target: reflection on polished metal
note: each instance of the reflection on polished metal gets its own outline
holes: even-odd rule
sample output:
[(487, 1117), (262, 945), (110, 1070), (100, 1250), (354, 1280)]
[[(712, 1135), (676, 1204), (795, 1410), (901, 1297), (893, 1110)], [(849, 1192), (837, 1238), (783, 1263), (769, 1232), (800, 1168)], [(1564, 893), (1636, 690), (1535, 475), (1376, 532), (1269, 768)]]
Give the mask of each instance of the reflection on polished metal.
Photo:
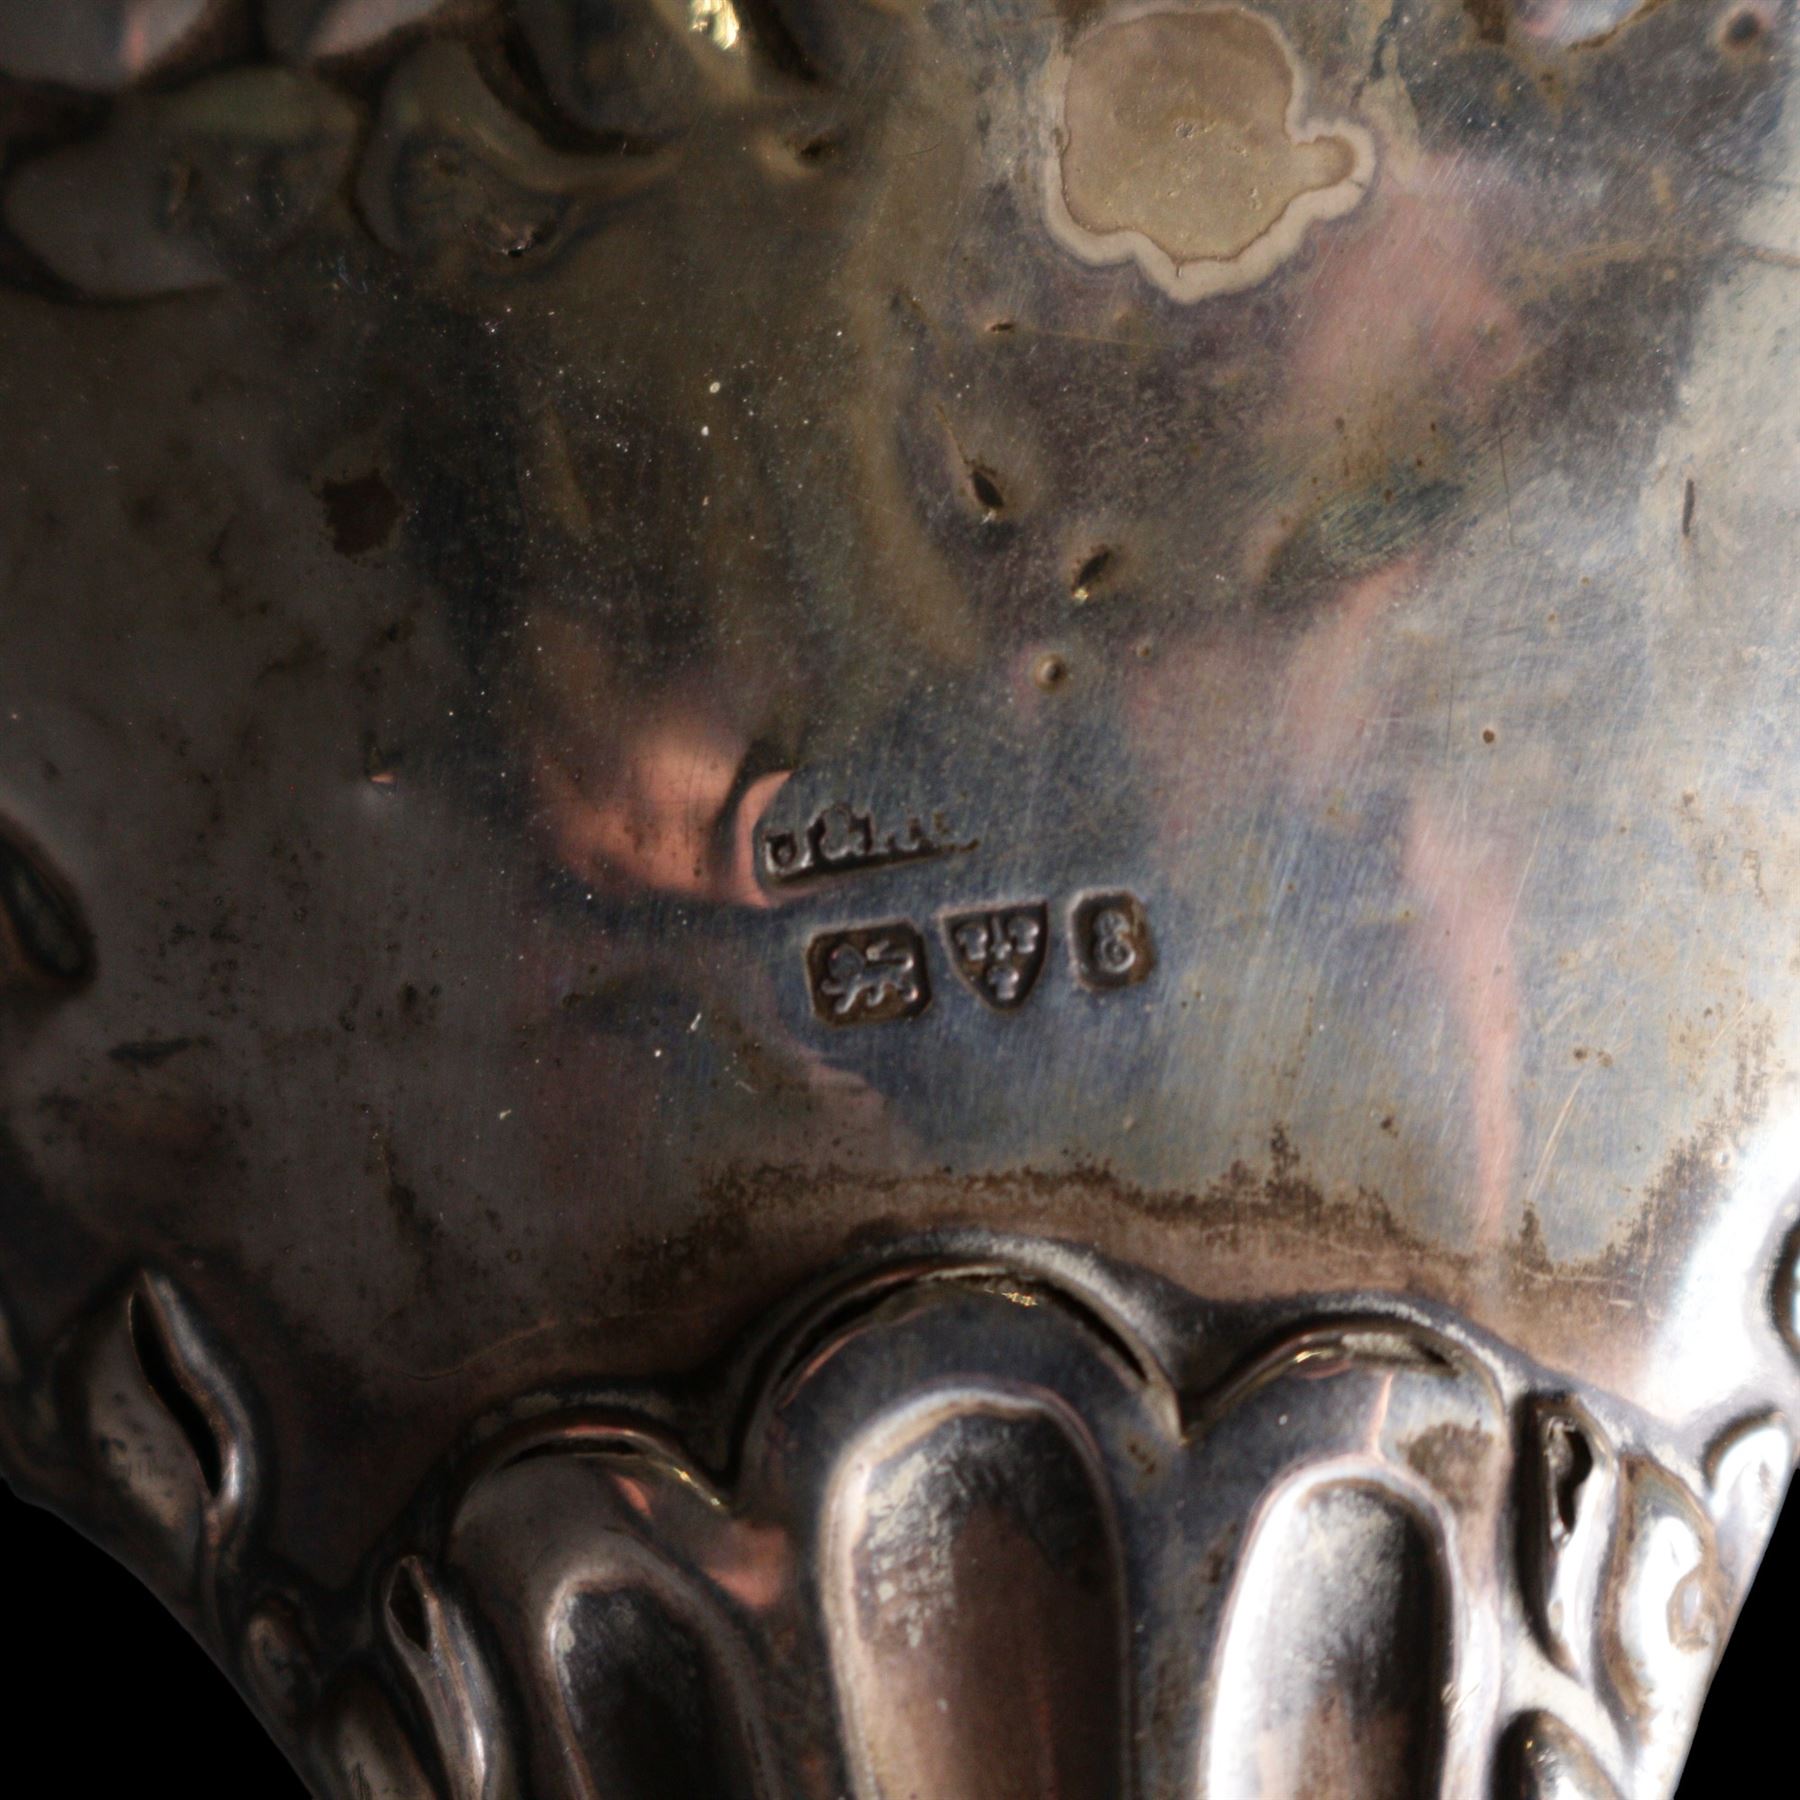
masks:
[(1665, 1796), (1792, 1469), (1800, 1407), (1800, 657), (1800, 122), (1796, 0), (0, 0), (0, 1464), (119, 1553), (217, 1653), (321, 1796), (903, 1797)]

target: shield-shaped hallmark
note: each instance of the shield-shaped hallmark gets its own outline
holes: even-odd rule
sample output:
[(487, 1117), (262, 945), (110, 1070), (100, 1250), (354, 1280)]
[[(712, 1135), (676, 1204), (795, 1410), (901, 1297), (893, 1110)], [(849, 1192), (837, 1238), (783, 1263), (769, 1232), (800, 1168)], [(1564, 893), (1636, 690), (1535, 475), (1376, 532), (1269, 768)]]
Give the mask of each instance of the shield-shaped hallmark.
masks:
[(1030, 994), (1042, 968), (1046, 952), (1048, 916), (1046, 904), (1033, 901), (949, 915), (942, 921), (955, 968), (982, 999), (1000, 1010), (1016, 1009)]

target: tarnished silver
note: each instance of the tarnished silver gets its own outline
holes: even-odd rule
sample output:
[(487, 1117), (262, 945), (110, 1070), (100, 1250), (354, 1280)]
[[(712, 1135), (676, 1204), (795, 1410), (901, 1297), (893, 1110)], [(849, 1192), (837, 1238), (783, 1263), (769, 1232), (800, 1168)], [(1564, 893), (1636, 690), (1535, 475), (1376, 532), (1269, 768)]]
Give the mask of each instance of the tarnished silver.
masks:
[(81, 0), (0, 0), (0, 1458), (9, 1479), (116, 1550), (211, 1648), (321, 1796), (936, 1799), (1666, 1795), (1795, 1461), (1800, 1278), (1800, 599), (1800, 146), (1793, 0)]

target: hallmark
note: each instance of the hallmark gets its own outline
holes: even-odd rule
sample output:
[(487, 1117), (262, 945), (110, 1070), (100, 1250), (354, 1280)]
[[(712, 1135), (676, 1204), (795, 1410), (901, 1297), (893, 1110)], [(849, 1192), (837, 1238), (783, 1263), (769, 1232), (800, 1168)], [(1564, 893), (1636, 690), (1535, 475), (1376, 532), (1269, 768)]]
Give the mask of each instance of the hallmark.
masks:
[(1071, 913), (1071, 932), (1074, 961), (1079, 979), (1087, 986), (1103, 990), (1121, 988), (1143, 981), (1154, 967), (1155, 957), (1146, 910), (1135, 896), (1121, 891), (1086, 895), (1077, 901)]
[(1029, 996), (1043, 967), (1047, 944), (1048, 908), (1040, 901), (946, 915), (943, 924), (956, 970), (981, 999), (1000, 1010), (1014, 1010)]
[(768, 830), (762, 837), (762, 866), (767, 879), (780, 884), (813, 877), (850, 873), (945, 856), (977, 849), (977, 841), (956, 842), (942, 811), (932, 812), (929, 830), (916, 815), (908, 818), (903, 830), (880, 833), (874, 814), (838, 801), (820, 810), (802, 832)]
[(815, 937), (808, 946), (806, 962), (813, 1007), (820, 1020), (835, 1026), (871, 1024), (918, 1016), (931, 1001), (924, 943), (917, 929), (907, 921), (895, 921), (869, 927), (833, 930)]

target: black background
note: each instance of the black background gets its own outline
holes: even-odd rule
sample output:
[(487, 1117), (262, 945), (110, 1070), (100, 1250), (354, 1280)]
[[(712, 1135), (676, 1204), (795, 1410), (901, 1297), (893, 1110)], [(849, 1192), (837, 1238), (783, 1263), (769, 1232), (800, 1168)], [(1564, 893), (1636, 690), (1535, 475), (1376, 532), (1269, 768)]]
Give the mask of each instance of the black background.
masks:
[[(12, 1790), (29, 1767), (60, 1771), (42, 1790), (82, 1796), (146, 1792), (168, 1779), (187, 1800), (304, 1800), (304, 1789), (210, 1659), (137, 1580), (54, 1516), (24, 1504), (0, 1481), (0, 1547), (4, 1548), (7, 1667), (1, 1684), (8, 1721), (0, 1786)], [(1800, 1488), (1797, 1484), (1729, 1647), (1699, 1729), (1678, 1800), (1705, 1800), (1745, 1785), (1746, 1771), (1786, 1767), (1792, 1735), (1791, 1717), (1773, 1701), (1771, 1673), (1792, 1670), (1793, 1613), (1800, 1602)], [(1774, 1792), (1783, 1785), (1751, 1781), (1748, 1791)], [(71, 1714), (83, 1721), (78, 1736), (70, 1736)]]

